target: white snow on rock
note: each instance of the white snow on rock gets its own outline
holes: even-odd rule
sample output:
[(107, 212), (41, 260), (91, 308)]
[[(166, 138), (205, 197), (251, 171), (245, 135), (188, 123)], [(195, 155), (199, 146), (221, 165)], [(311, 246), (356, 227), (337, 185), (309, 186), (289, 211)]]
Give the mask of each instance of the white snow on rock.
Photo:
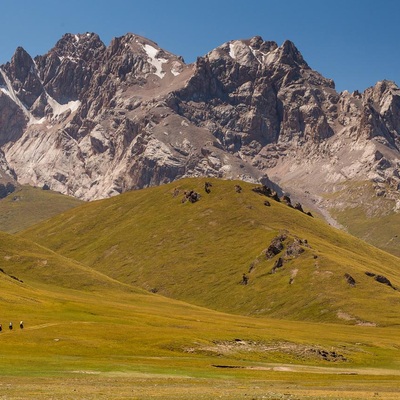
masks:
[(158, 77), (163, 78), (166, 72), (162, 70), (162, 65), (168, 61), (168, 60), (162, 58), (158, 58), (156, 54), (160, 51), (154, 47), (150, 45), (146, 44), (142, 46), (148, 56), (148, 62), (156, 68), (156, 70), (155, 75), (160, 76)]
[[(6, 84), (6, 88), (5, 86), (0, 87), (0, 91), (5, 94), (13, 100), (13, 102), (17, 104), (24, 113), (29, 120), (28, 125), (36, 125), (44, 123), (47, 119), (44, 117), (40, 119), (35, 118), (29, 110), (21, 101), (17, 96), (8, 77), (2, 69), (0, 69), (0, 72)], [(70, 110), (73, 112), (77, 110), (81, 104), (80, 101), (71, 101), (66, 104), (61, 104), (59, 103), (49, 95), (46, 92), (47, 102), (53, 109), (53, 116), (57, 117), (65, 112), (65, 111)]]
[(235, 54), (234, 45), (235, 44), (231, 43), (229, 45), (229, 54), (232, 59), (235, 59)]
[(175, 76), (179, 76), (182, 71), (183, 67), (182, 66), (179, 62), (175, 61), (172, 64), (171, 73)]
[(8, 77), (2, 69), (0, 69), (0, 72), (5, 82), (7, 87), (6, 88), (2, 87), (1, 91), (10, 97), (24, 112), (27, 117), (30, 118), (31, 116), (28, 110), (27, 109), (19, 99), (16, 94), (14, 90)]
[(75, 63), (78, 63), (79, 60), (78, 59), (71, 56), (58, 56), (58, 57), (61, 62), (65, 59), (67, 59)]
[(239, 64), (249, 66), (252, 64), (254, 57), (250, 48), (250, 47), (243, 42), (241, 41), (234, 41), (229, 43), (229, 54), (232, 59), (236, 60)]
[(29, 125), (42, 123), (42, 120), (37, 120), (30, 112), (27, 108), (20, 100), (17, 96), (8, 77), (4, 71), (0, 68), (0, 72), (5, 82), (7, 87), (1, 87), (1, 91), (12, 99), (21, 109), (25, 115), (29, 120)]
[(57, 117), (65, 112), (65, 111), (70, 110), (72, 112), (76, 111), (79, 107), (81, 103), (79, 100), (73, 101), (71, 101), (65, 104), (61, 104), (59, 103), (49, 95), (47, 93), (47, 100), (48, 104), (52, 107), (53, 111), (53, 117)]

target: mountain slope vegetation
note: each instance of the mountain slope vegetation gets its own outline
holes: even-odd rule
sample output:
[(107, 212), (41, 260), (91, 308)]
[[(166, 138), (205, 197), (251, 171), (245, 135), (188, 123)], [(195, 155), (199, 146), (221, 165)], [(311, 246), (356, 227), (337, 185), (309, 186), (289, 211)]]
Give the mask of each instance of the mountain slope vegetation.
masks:
[(66, 210), (77, 206), (83, 203), (83, 202), (75, 198), (48, 190), (44, 190), (28, 186), (22, 186), (6, 197), (0, 200), (0, 230), (9, 233), (15, 233), (27, 228), (32, 225), (39, 222), (61, 213)]
[[(400, 302), (399, 259), (381, 251), (294, 208), (253, 191), (256, 185), (235, 181), (199, 178), (186, 179), (170, 184), (128, 193), (110, 199), (93, 202), (66, 212), (23, 232), (23, 236), (126, 284), (137, 286), (170, 297), (217, 310), (239, 314), (365, 325), (397, 325)], [(200, 199), (193, 203), (186, 201), (191, 191), (200, 194)], [(206, 182), (211, 184), (206, 192)]]
[[(0, 232), (0, 272), (1, 323), (0, 340), (4, 362), (0, 363), (0, 384), (4, 386), (8, 398), (70, 398), (72, 392), (75, 397), (93, 399), (101, 397), (116, 399), (121, 397), (207, 399), (222, 398), (241, 399), (248, 393), (269, 399), (289, 392), (299, 398), (316, 399), (339, 394), (341, 398), (371, 398), (377, 390), (388, 399), (395, 399), (400, 359), (397, 352), (393, 352), (399, 327), (375, 327), (278, 320), (227, 314), (198, 307), (118, 283), (89, 268), (67, 259), (25, 239)], [(8, 322), (14, 322), (14, 330), (7, 329)], [(22, 330), (17, 323), (22, 320), (25, 324)]]

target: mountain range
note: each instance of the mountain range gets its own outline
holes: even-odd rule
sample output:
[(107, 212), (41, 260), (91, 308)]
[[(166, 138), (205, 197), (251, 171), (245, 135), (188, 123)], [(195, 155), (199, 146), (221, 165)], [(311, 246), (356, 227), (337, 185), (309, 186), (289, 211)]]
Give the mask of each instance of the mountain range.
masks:
[[(65, 34), (47, 54), (33, 58), (20, 46), (10, 61), (0, 67), (0, 177), (3, 185), (25, 184), (47, 188), (85, 200), (107, 198), (129, 190), (167, 183), (185, 177), (207, 176), (264, 183), (274, 188), (278, 193), (293, 196), (336, 226), (342, 226), (375, 244), (382, 232), (375, 232), (375, 218), (387, 218), (390, 224), (397, 219), (400, 206), (400, 90), (394, 82), (384, 80), (362, 92), (336, 92), (334, 82), (312, 69), (292, 42), (286, 40), (281, 46), (258, 36), (245, 40), (233, 40), (218, 47), (191, 64), (163, 49), (150, 40), (131, 33), (115, 39), (107, 47), (95, 33)], [(395, 253), (400, 240), (391, 228), (380, 246)], [(364, 226), (349, 216), (349, 212), (361, 214)]]

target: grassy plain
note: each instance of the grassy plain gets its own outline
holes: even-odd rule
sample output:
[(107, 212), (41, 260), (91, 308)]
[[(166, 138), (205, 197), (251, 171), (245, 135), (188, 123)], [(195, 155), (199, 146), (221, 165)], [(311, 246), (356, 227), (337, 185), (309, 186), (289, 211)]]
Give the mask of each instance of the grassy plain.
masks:
[[(0, 382), (3, 398), (12, 399), (21, 398), (64, 399), (76, 398), (93, 399), (101, 398), (174, 399), (241, 399), (249, 397), (253, 399), (324, 399), (357, 399), (374, 398), (378, 392), (380, 398), (395, 399), (398, 394), (400, 356), (398, 350), (398, 328), (383, 328), (289, 321), (229, 315), (193, 306), (152, 294), (123, 292), (109, 289), (99, 292), (58, 289), (54, 291), (39, 287), (20, 289), (21, 284), (11, 282), (9, 286), (2, 284), (3, 302), (9, 298), (10, 306), (2, 310), (2, 318), (6, 321), (24, 318), (25, 329), (4, 330), (0, 335), (3, 361), (0, 365)], [(327, 360), (320, 356), (321, 350), (345, 357)], [(21, 300), (16, 302), (13, 297), (17, 291)]]
[[(399, 292), (366, 276), (365, 269), (388, 276), (395, 287), (400, 285), (398, 275), (399, 259), (329, 227), (321, 221), (272, 201), (270, 208), (264, 205), (265, 198), (251, 191), (252, 185), (240, 183), (243, 193), (235, 193), (234, 182), (212, 181), (211, 194), (203, 193), (204, 180), (189, 180), (119, 196), (113, 199), (85, 204), (42, 223), (18, 235), (0, 234), (0, 323), (4, 324), (0, 337), (2, 361), (0, 365), (0, 399), (217, 399), (397, 399), (400, 395), (400, 341)], [(264, 252), (271, 240), (284, 230), (288, 231), (284, 249), (297, 237), (308, 241), (301, 256), (290, 258), (276, 274), (269, 273), (276, 259), (266, 260)], [(181, 202), (184, 190), (195, 189), (203, 196), (194, 204)], [(345, 271), (355, 278), (356, 286), (350, 286), (344, 277)], [(243, 271), (249, 275), (249, 285), (239, 284)], [(15, 329), (8, 331), (8, 321), (14, 321)], [(17, 327), (20, 320), (25, 322), (24, 330)]]

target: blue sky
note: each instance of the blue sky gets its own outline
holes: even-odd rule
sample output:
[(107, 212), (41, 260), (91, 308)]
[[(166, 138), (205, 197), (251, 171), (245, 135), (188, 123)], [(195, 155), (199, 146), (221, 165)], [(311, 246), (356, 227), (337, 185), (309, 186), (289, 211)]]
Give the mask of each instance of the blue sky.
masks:
[(186, 62), (191, 62), (228, 40), (248, 38), (259, 34), (266, 40), (274, 40), (280, 45), (287, 39), (293, 41), (311, 67), (335, 81), (337, 90), (363, 90), (380, 80), (389, 79), (400, 85), (400, 31), (399, 27), (400, 1), (396, 0), (233, 0), (204, 0), (200, 1), (182, 0), (70, 0), (66, 1), (42, 0), (0, 0), (1, 10), (0, 39), (0, 64), (9, 61), (17, 46), (22, 46), (33, 56), (44, 54), (54, 46), (64, 33), (97, 32), (107, 46), (112, 38), (130, 32), (144, 36), (156, 42), (163, 48), (175, 54), (183, 56)]

